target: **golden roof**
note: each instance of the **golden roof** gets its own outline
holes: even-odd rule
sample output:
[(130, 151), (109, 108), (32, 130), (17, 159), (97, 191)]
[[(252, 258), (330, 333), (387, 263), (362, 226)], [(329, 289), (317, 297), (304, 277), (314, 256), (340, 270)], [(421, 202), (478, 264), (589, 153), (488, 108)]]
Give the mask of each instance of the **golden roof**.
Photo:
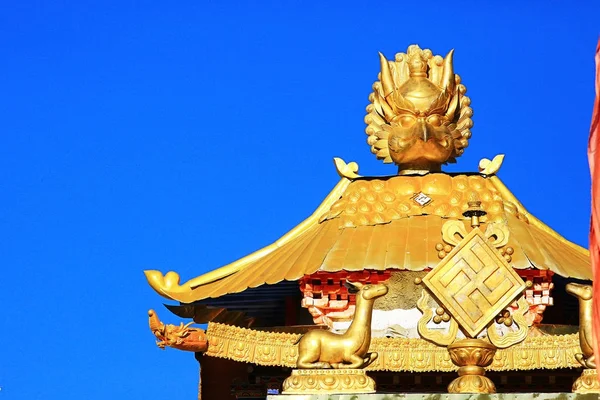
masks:
[[(148, 282), (162, 296), (185, 303), (241, 292), (248, 288), (285, 281), (294, 281), (318, 271), (347, 271), (392, 269), (418, 271), (435, 267), (439, 261), (436, 245), (442, 242), (442, 225), (449, 220), (465, 220), (462, 214), (468, 207), (468, 202), (477, 197), (487, 215), (481, 218), (482, 225), (494, 223), (507, 225), (510, 233), (509, 244), (514, 250), (511, 265), (518, 269), (534, 268), (552, 271), (562, 276), (590, 280), (592, 276), (588, 251), (562, 237), (528, 212), (496, 176), (480, 174), (457, 174), (431, 173), (421, 176), (359, 177), (344, 165), (337, 168), (343, 178), (312, 215), (273, 244), (221, 268), (179, 284), (179, 275), (172, 271), (164, 275), (158, 271), (145, 271)], [(431, 200), (425, 207), (420, 205), (411, 198), (418, 193), (426, 194)]]

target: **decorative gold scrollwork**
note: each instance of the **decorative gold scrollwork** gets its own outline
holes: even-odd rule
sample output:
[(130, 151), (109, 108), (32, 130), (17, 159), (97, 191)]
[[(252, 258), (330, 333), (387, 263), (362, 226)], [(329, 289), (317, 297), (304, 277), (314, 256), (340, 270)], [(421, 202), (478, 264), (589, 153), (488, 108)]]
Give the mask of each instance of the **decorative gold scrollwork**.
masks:
[(497, 223), (491, 223), (486, 226), (485, 235), (488, 239), (494, 239), (491, 243), (494, 247), (499, 248), (503, 247), (508, 243), (509, 235), (508, 227), (505, 225)]
[[(442, 227), (442, 237), (443, 241), (453, 246), (457, 246), (468, 234), (465, 224), (461, 221), (457, 220), (449, 220)], [(510, 233), (506, 225), (499, 223), (488, 223), (486, 227), (484, 235), (490, 242), (490, 244), (496, 248), (501, 248), (507, 245)]]
[(430, 297), (426, 290), (422, 289), (422, 294), (417, 303), (417, 307), (423, 315), (418, 322), (417, 329), (422, 338), (441, 346), (447, 346), (455, 340), (458, 332), (458, 324), (451, 316), (449, 322), (449, 327), (448, 331), (444, 333), (442, 332), (432, 330), (427, 327), (427, 324), (434, 318), (433, 311), (429, 308), (428, 304)]
[(468, 234), (468, 233), (463, 222), (458, 220), (450, 220), (442, 225), (442, 239), (447, 243), (453, 246), (457, 246)]
[(521, 296), (517, 303), (518, 307), (512, 314), (512, 318), (518, 329), (517, 331), (509, 332), (501, 336), (498, 332), (493, 322), (487, 327), (487, 334), (490, 342), (498, 348), (502, 349), (507, 348), (523, 341), (527, 337), (528, 329), (527, 322), (525, 319), (524, 315), (528, 310), (529, 306), (525, 297)]

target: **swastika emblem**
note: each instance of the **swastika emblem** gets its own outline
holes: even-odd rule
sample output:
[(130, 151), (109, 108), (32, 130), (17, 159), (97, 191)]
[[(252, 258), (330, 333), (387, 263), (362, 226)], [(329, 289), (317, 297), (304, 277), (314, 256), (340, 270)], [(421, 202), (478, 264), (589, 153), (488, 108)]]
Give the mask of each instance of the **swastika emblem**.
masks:
[(510, 304), (525, 289), (525, 283), (494, 247), (489, 244), (481, 230), (475, 228), (431, 271), (423, 278), (423, 282), (436, 298), (441, 305), (448, 310), (465, 332), (472, 337), (476, 337), (494, 318), (501, 311)]

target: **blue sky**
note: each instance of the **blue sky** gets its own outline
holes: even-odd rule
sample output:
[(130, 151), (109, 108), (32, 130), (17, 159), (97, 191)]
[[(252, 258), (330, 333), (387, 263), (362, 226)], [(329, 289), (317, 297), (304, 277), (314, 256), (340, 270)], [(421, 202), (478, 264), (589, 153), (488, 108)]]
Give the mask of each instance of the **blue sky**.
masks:
[(479, 158), (507, 154), (499, 176), (532, 213), (572, 241), (587, 246), (590, 195), (586, 150), (593, 98), (593, 56), (600, 29), (600, 3), (543, 1), (483, 3), (451, 2), (336, 2), (163, 2), (21, 1), (4, 3), (0, 15), (0, 266), (4, 275), (0, 282), (0, 399), (195, 398), (197, 385), (197, 363), (191, 353), (157, 349), (147, 326), (147, 310), (154, 307), (166, 322), (180, 322), (162, 307), (163, 300), (147, 286), (143, 269), (177, 270), (185, 280), (239, 258), (275, 240), (311, 213), (338, 180), (331, 159), (335, 156), (359, 163), (361, 175), (393, 175), (395, 168), (375, 160), (366, 143), (363, 120), (367, 98), (378, 71), (378, 50), (390, 57), (415, 42), (441, 55), (455, 47), (455, 69), (467, 86), (475, 114), (471, 145), (452, 171), (476, 171)]

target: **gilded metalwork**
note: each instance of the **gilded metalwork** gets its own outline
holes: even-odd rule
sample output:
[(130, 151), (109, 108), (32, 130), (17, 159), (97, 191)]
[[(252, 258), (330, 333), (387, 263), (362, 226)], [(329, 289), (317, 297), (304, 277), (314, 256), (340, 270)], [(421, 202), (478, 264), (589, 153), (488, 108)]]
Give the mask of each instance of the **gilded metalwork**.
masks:
[(462, 214), (466, 217), (471, 219), (471, 227), (475, 228), (481, 226), (481, 217), (487, 216), (487, 212), (481, 207), (481, 202), (477, 194), (474, 193), (470, 195), (470, 199), (467, 204), (468, 204), (468, 208)]
[(441, 259), (445, 258), (452, 250), (453, 246), (446, 244), (438, 242), (439, 243), (436, 243), (435, 247), (438, 252), (438, 258)]
[[(206, 332), (208, 347), (205, 356), (229, 359), (236, 361), (266, 366), (296, 367), (298, 354), (297, 342), (302, 335), (285, 333), (261, 331), (210, 322)], [(581, 367), (574, 354), (581, 353), (579, 337), (577, 333), (562, 335), (548, 335), (533, 337), (527, 337), (524, 341), (509, 348), (497, 350), (491, 365), (485, 369), (492, 371), (576, 368)], [(447, 349), (422, 339), (396, 338), (372, 338), (369, 351), (378, 353), (379, 357), (365, 369), (376, 371), (421, 372), (439, 371), (444, 372), (456, 371), (457, 367), (452, 363)]]
[(446, 308), (457, 321), (463, 330), (471, 337), (476, 337), (494, 318), (499, 312), (512, 302), (517, 295), (526, 287), (520, 277), (497, 251), (491, 247), (483, 232), (477, 228), (471, 231), (434, 269), (423, 278), (423, 282), (430, 291), (434, 294), (440, 305)]
[(389, 61), (380, 53), (381, 72), (378, 80), (373, 86), (373, 93), (368, 97), (371, 103), (367, 108), (366, 117), (368, 140), (372, 152), (385, 163), (393, 162), (399, 166), (399, 173), (437, 171), (445, 162), (455, 162), (455, 158), (463, 153), (471, 136), (470, 128), (472, 127), (470, 99), (465, 96), (466, 87), (460, 83), (460, 77), (453, 72), (453, 49), (445, 58), (433, 55), (430, 49), (421, 50), (418, 45), (410, 45), (406, 53), (397, 53), (394, 61)]
[(417, 327), (419, 335), (430, 342), (443, 346), (450, 345), (456, 338), (458, 331), (458, 325), (455, 319), (450, 317), (449, 314), (446, 322), (449, 322), (449, 329), (445, 332), (441, 332), (437, 330), (428, 329), (427, 325), (430, 321), (434, 321), (435, 317), (439, 317), (441, 322), (442, 316), (446, 316), (446, 309), (441, 306), (442, 314), (434, 316), (434, 313), (428, 305), (430, 297), (426, 290), (422, 290), (422, 294), (417, 303), (417, 307), (423, 315), (418, 322)]
[(493, 361), (496, 350), (495, 346), (480, 339), (463, 339), (448, 346), (448, 350), (453, 363), (459, 367), (458, 372), (459, 377), (455, 379), (448, 385), (448, 393), (478, 393), (487, 394), (496, 392), (495, 386), (491, 380), (485, 376), (485, 367), (489, 366)]
[(205, 333), (203, 329), (190, 327), (193, 322), (184, 325), (182, 322), (179, 326), (169, 324), (165, 324), (160, 321), (154, 310), (149, 310), (149, 325), (152, 332), (158, 340), (156, 345), (163, 350), (166, 346), (186, 351), (204, 352), (208, 349), (208, 345)]
[[(465, 176), (467, 175), (452, 176), (436, 173), (423, 176), (399, 176), (372, 179), (364, 178), (354, 180), (339, 200), (335, 202), (324, 216), (321, 221), (336, 220), (338, 227), (354, 227), (384, 224), (400, 219), (426, 215), (433, 215), (449, 219), (463, 219), (462, 213), (468, 206), (468, 202), (472, 200), (473, 195), (477, 196), (488, 213), (487, 218), (482, 218), (482, 222), (502, 222), (506, 211), (502, 198), (488, 179), (477, 175)], [(430, 202), (421, 203), (414, 201), (413, 197), (420, 193), (424, 194), (429, 198)]]
[[(492, 381), (485, 376), (485, 367), (491, 364), (497, 348), (507, 348), (521, 342), (527, 337), (528, 327), (524, 315), (529, 308), (526, 298), (522, 295), (517, 303), (519, 308), (513, 313), (505, 309), (525, 288), (525, 284), (508, 263), (509, 259), (505, 253), (500, 253), (494, 247), (503, 247), (508, 243), (509, 233), (505, 226), (491, 223), (487, 225), (485, 233), (480, 230), (480, 218), (488, 214), (481, 208), (481, 203), (474, 194), (463, 215), (471, 219), (472, 231), (468, 233), (463, 223), (458, 221), (448, 221), (442, 228), (442, 238), (448, 245), (436, 244), (436, 249), (442, 261), (421, 280), (415, 281), (416, 284), (424, 283), (428, 290), (434, 294), (440, 307), (436, 310), (438, 322), (449, 311), (450, 328), (446, 334), (430, 330), (427, 326), (433, 312), (428, 306), (428, 296), (425, 290), (417, 305), (423, 315), (418, 324), (418, 331), (421, 337), (442, 346), (448, 346), (452, 362), (458, 366), (458, 377), (448, 387), (449, 393), (495, 393), (495, 387)], [(503, 334), (499, 334), (493, 320), (499, 323), (504, 323), (507, 327), (515, 325), (517, 329)], [(452, 322), (460, 326), (468, 338), (454, 342), (457, 332), (452, 330)], [(491, 343), (476, 338), (484, 328)], [(447, 255), (448, 246), (456, 246)]]
[[(450, 220), (445, 223), (442, 227), (442, 240), (452, 246), (458, 246), (461, 241), (468, 236), (468, 232), (463, 222), (456, 220)], [(446, 252), (450, 253), (452, 249), (445, 248)]]
[(596, 369), (584, 369), (580, 377), (577, 378), (573, 384), (572, 389), (574, 393), (586, 394), (589, 393), (600, 393), (600, 377)]
[[(550, 269), (554, 272), (564, 277), (572, 277), (580, 279), (593, 279), (592, 273), (589, 260), (589, 251), (581, 246), (567, 240), (547, 225), (530, 213), (519, 201), (497, 176), (490, 176), (489, 180), (504, 200), (508, 225), (512, 227), (517, 225), (512, 217), (517, 217), (518, 220), (525, 222), (533, 228), (531, 232), (533, 237), (539, 236), (544, 238), (543, 241), (552, 240), (556, 240), (556, 245), (560, 247), (560, 251), (552, 256), (554, 258), (553, 265)], [(532, 251), (534, 245), (526, 241), (519, 240), (522, 247)], [(538, 264), (533, 261), (535, 257), (533, 252), (528, 256), (538, 269), (543, 269), (543, 263)], [(578, 260), (578, 264), (573, 263), (574, 258)], [(562, 205), (563, 208), (568, 209), (568, 205)], [(544, 232), (544, 236), (538, 233)]]
[[(170, 271), (164, 275), (158, 270), (148, 270), (144, 271), (147, 281), (156, 292), (169, 299), (176, 300), (186, 303), (190, 303), (203, 296), (194, 292), (198, 288), (217, 282), (232, 276), (251, 265), (263, 259), (270, 254), (301, 237), (318, 224), (320, 218), (346, 190), (352, 180), (346, 178), (342, 178), (319, 207), (315, 210), (313, 214), (274, 243), (236, 261), (227, 265), (192, 279), (180, 286), (180, 276), (176, 272)], [(248, 287), (241, 287), (237, 284), (237, 288), (227, 293), (234, 293), (240, 291)], [(238, 283), (247, 282), (244, 280), (237, 280)]]
[(479, 163), (479, 173), (486, 175), (493, 175), (497, 173), (502, 165), (505, 156), (504, 154), (500, 154), (496, 156), (491, 160), (485, 158), (481, 159)]
[[(474, 191), (482, 201), (481, 206), (489, 213), (481, 220), (486, 226), (494, 223), (510, 227), (511, 232), (512, 266), (518, 269), (531, 268), (548, 269), (561, 275), (585, 279), (592, 278), (588, 251), (566, 240), (528, 213), (496, 176), (459, 175), (455, 176), (434, 173), (423, 176), (398, 176), (383, 178), (343, 178), (312, 216), (274, 243), (224, 267), (180, 284), (180, 276), (173, 271), (164, 275), (158, 271), (146, 271), (146, 277), (150, 285), (164, 297), (186, 303), (210, 297), (218, 297), (228, 293), (235, 293), (267, 283), (272, 284), (285, 280), (296, 280), (300, 277), (321, 270), (329, 272), (363, 270), (365, 265), (374, 270), (399, 269), (419, 271), (430, 267), (431, 261), (438, 258), (438, 252), (435, 248), (443, 224), (448, 221), (463, 220), (462, 213)], [(435, 201), (424, 209), (410, 200), (411, 195), (420, 191), (427, 194)], [(420, 241), (398, 241), (397, 237), (405, 237), (416, 230), (420, 231)], [(360, 235), (364, 246), (353, 246), (353, 241)], [(423, 246), (422, 240), (430, 244)]]
[(592, 316), (593, 293), (592, 286), (575, 283), (570, 283), (566, 285), (566, 291), (579, 299), (579, 336), (581, 351), (574, 356), (584, 369), (581, 376), (573, 383), (573, 392), (578, 393), (600, 393), (600, 378), (597, 373), (596, 362), (593, 347)]
[(515, 324), (518, 329), (502, 334), (498, 333), (497, 328), (492, 324), (488, 326), (487, 333), (488, 338), (492, 344), (498, 348), (507, 348), (526, 339), (528, 332), (528, 326), (524, 316), (529, 309), (529, 305), (525, 297), (526, 296), (521, 296), (517, 302), (518, 308), (511, 314), (508, 310), (504, 310), (501, 317), (496, 322), (509, 327)]
[(356, 293), (356, 309), (351, 325), (344, 334), (336, 334), (329, 331), (314, 330), (304, 334), (298, 343), (298, 354), (297, 369), (308, 369), (331, 368), (338, 369), (362, 369), (371, 364), (378, 356), (377, 352), (368, 353), (371, 339), (371, 323), (374, 300), (388, 293), (388, 287), (384, 284), (365, 284), (347, 282), (348, 288)]
[[(435, 316), (432, 309), (428, 305), (430, 297), (426, 290), (422, 290), (422, 294), (416, 306), (423, 315), (418, 321), (417, 328), (420, 336), (424, 339), (441, 346), (447, 346), (455, 341), (458, 331), (458, 325), (455, 319), (450, 316), (445, 308), (441, 306), (436, 309)], [(512, 313), (507, 310), (503, 310), (495, 320), (496, 324), (503, 324), (508, 327), (515, 325), (517, 329), (512, 331), (500, 334), (494, 324), (487, 325), (487, 336), (491, 343), (498, 348), (507, 348), (525, 340), (528, 333), (528, 326), (526, 321), (524, 315), (529, 309), (529, 305), (525, 297), (521, 296), (517, 302), (518, 308)], [(432, 321), (437, 324), (444, 322), (449, 322), (449, 328), (444, 332), (430, 329), (426, 326)], [(421, 280), (419, 279), (415, 284), (420, 284)]]
[(346, 163), (343, 159), (336, 157), (333, 160), (338, 174), (341, 178), (345, 178), (351, 180), (362, 177), (357, 174), (359, 168), (357, 163), (355, 162)]
[[(585, 367), (582, 375), (573, 385), (574, 392), (600, 393), (600, 385), (591, 348), (591, 288), (581, 285), (569, 285), (567, 290), (580, 299), (580, 335), (547, 336), (536, 326), (545, 307), (553, 304), (550, 295), (552, 273), (579, 278), (591, 278), (588, 252), (559, 235), (530, 214), (496, 176), (505, 157), (501, 155), (479, 161), (479, 174), (451, 175), (439, 173), (443, 164), (454, 162), (464, 151), (471, 136), (472, 111), (466, 89), (454, 71), (452, 50), (445, 58), (413, 45), (390, 62), (380, 53), (381, 73), (375, 83), (365, 119), (369, 144), (379, 160), (397, 165), (399, 177), (360, 177), (357, 163), (333, 159), (341, 181), (312, 215), (274, 243), (228, 265), (181, 284), (177, 272), (145, 271), (149, 284), (163, 296), (187, 304), (286, 280), (311, 279), (319, 273), (364, 271), (403, 277), (397, 270), (422, 271), (424, 288), (416, 307), (423, 313), (416, 326), (422, 339), (383, 338), (371, 340), (370, 326), (374, 299), (388, 292), (386, 285), (360, 283), (355, 317), (347, 333), (340, 335), (314, 329), (303, 335), (267, 332), (210, 323), (207, 334), (189, 324), (169, 325), (162, 323), (154, 311), (149, 311), (149, 325), (161, 348), (172, 347), (259, 365), (278, 365), (298, 368), (284, 384), (286, 393), (374, 392), (374, 382), (366, 376), (365, 370), (410, 371), (458, 371), (458, 376), (447, 389), (452, 393), (494, 393), (494, 384), (485, 376), (486, 366), (491, 370), (517, 370)], [(355, 299), (335, 289), (319, 292), (327, 301), (349, 304)], [(410, 336), (414, 325), (413, 310), (397, 307), (395, 315), (410, 322)], [(223, 310), (202, 311), (209, 321)], [(399, 301), (414, 304), (417, 291)], [(519, 275), (533, 288), (521, 297), (525, 285)], [(468, 339), (457, 341), (462, 332)], [(535, 312), (527, 312), (533, 303)]]
[(251, 363), (259, 365), (268, 366), (296, 367), (298, 352), (297, 344), (302, 334), (259, 331), (257, 330), (216, 323), (208, 323), (207, 334), (209, 347), (205, 354), (207, 356), (230, 359), (235, 361)]
[[(447, 246), (456, 246), (468, 236), (468, 232), (463, 222), (458, 220), (449, 220), (442, 227), (442, 240), (449, 245), (444, 246), (443, 242), (436, 244), (436, 250), (438, 251), (442, 250), (446, 253), (450, 253), (452, 248)], [(508, 227), (504, 224), (495, 222), (486, 223), (486, 227), (484, 235), (487, 238), (491, 245), (497, 248), (502, 248), (508, 243), (509, 233)], [(481, 208), (481, 202), (468, 202), (471, 203), (479, 203), (476, 205), (472, 205), (477, 209)], [(514, 254), (514, 248), (509, 253)]]
[(575, 283), (570, 283), (566, 285), (566, 291), (579, 299), (579, 332), (580, 344), (582, 352), (576, 356), (578, 360), (584, 368), (595, 369), (596, 365), (593, 347), (592, 316), (593, 293), (592, 286)]
[(339, 369), (317, 370), (301, 370), (293, 370), (291, 375), (283, 382), (282, 393), (286, 395), (293, 394), (305, 394), (336, 393), (340, 394), (349, 393), (357, 394), (360, 393), (375, 393), (375, 381), (367, 375), (363, 369)]
[[(501, 248), (507, 245), (509, 237), (509, 230), (507, 226), (499, 223), (494, 223), (486, 225), (485, 235), (491, 245), (497, 248)], [(514, 254), (514, 249), (510, 248), (507, 248), (510, 254)]]

